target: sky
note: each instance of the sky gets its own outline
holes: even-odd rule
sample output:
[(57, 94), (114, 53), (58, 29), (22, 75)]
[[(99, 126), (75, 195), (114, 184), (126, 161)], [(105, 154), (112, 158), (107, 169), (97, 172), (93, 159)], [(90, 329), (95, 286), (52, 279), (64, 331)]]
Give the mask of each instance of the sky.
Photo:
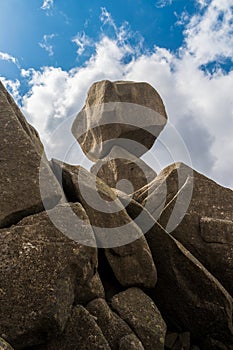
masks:
[(54, 157), (76, 164), (90, 165), (71, 133), (70, 129), (73, 120), (84, 104), (87, 92), (92, 83), (103, 79), (145, 81), (151, 84), (160, 94), (164, 102), (168, 116), (168, 123), (153, 147), (143, 158), (146, 162), (158, 172), (167, 165), (175, 161), (183, 161), (190, 164), (193, 168), (225, 186), (233, 188), (233, 68), (233, 0), (120, 0), (116, 1), (92, 0), (0, 0), (0, 76), (2, 81), (14, 97), (28, 121), (37, 129), (45, 147), (48, 158)]

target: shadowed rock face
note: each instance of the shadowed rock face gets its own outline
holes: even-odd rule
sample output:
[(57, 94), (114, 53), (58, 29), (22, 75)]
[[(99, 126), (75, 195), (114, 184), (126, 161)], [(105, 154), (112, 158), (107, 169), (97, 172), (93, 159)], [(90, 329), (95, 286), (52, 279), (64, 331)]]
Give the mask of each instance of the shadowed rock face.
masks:
[(232, 190), (223, 187), (182, 163), (176, 163), (166, 168), (148, 185), (134, 193), (133, 197), (147, 207), (154, 218), (159, 220), (160, 224), (166, 229), (171, 230), (171, 234), (189, 250), (224, 286), (231, 295), (233, 295), (233, 281), (232, 277), (233, 265), (233, 194)]
[(143, 154), (152, 147), (157, 137), (166, 123), (167, 115), (163, 103), (159, 95), (153, 87), (146, 83), (140, 83), (120, 81), (112, 82), (105, 80), (93, 84), (88, 93), (87, 99), (84, 108), (77, 116), (72, 127), (72, 132), (82, 148), (83, 151), (89, 159), (96, 161), (109, 153), (112, 147), (118, 145), (133, 154), (139, 156)]
[(129, 324), (143, 344), (145, 350), (149, 350), (153, 348), (160, 350), (164, 349), (164, 345), (166, 329), (166, 326), (163, 320), (159, 311), (151, 299), (139, 289), (135, 288), (131, 288), (114, 296), (112, 300), (112, 305), (113, 309), (117, 311), (122, 318)]
[(112, 350), (118, 350), (121, 339), (128, 335), (132, 335), (134, 334), (127, 323), (121, 319), (119, 315), (112, 311), (110, 307), (105, 300), (101, 299), (96, 299), (91, 302), (87, 305), (87, 309), (96, 319), (97, 324), (98, 324), (107, 340)]
[[(24, 218), (19, 224), (8, 229), (0, 230), (0, 253), (1, 257), (0, 270), (0, 284), (1, 288), (0, 299), (1, 310), (0, 315), (0, 334), (4, 334), (5, 338), (17, 349), (21, 349), (27, 346), (42, 343), (48, 338), (62, 332), (70, 315), (75, 298), (78, 300), (77, 290), (81, 291), (92, 277), (97, 266), (97, 249), (78, 244), (63, 234), (54, 226), (46, 212)], [(94, 235), (84, 210), (80, 204), (72, 204), (72, 210), (85, 221), (87, 225), (70, 227), (70, 231), (85, 235), (90, 240), (94, 239)], [(66, 213), (66, 206), (60, 205), (51, 211), (50, 216), (55, 215), (69, 231), (69, 219)]]
[[(114, 272), (116, 277), (121, 284), (126, 287), (138, 285), (142, 287), (151, 288), (155, 286), (157, 277), (156, 270), (152, 259), (150, 250), (144, 236), (138, 227), (132, 221), (113, 190), (102, 181), (81, 167), (77, 167), (62, 163), (56, 160), (52, 160), (52, 165), (57, 175), (62, 176), (64, 191), (68, 197), (71, 192), (73, 201), (80, 201), (84, 207), (91, 221), (99, 246), (105, 245), (108, 240), (108, 229), (105, 236), (101, 236), (101, 231), (109, 227), (109, 232), (113, 225), (114, 230), (114, 242), (118, 242), (116, 237), (119, 236), (119, 243), (110, 248), (105, 250), (106, 257)], [(99, 197), (99, 202), (105, 198), (104, 206), (99, 209), (93, 208), (94, 198), (97, 193)], [(126, 233), (130, 236), (128, 242), (126, 235), (122, 234), (122, 226), (132, 223)], [(112, 214), (107, 210), (112, 207), (114, 200), (116, 210)], [(131, 234), (134, 237), (131, 244), (130, 238)], [(111, 242), (111, 235), (108, 241)]]
[[(232, 298), (222, 286), (217, 279), (212, 276), (209, 272), (184, 246), (164, 230), (153, 218), (148, 211), (135, 201), (131, 200), (127, 207), (128, 213), (137, 223), (142, 230), (149, 225), (151, 227), (145, 235), (153, 256), (154, 261), (157, 268), (158, 278), (155, 289), (150, 291), (150, 295), (159, 308), (169, 327), (176, 329), (180, 332), (190, 330), (192, 338), (199, 341), (209, 335), (219, 340), (229, 342), (233, 339), (232, 314)], [(123, 204), (129, 203), (128, 199), (118, 194)], [(143, 215), (137, 221), (137, 219), (143, 211)]]
[(42, 158), (43, 148), (37, 133), (33, 127), (28, 124), (17, 106), (0, 81), (0, 128), (1, 132), (0, 143), (0, 165), (1, 169), (0, 190), (0, 200), (1, 204), (0, 211), (0, 227), (6, 227), (16, 223), (25, 216), (44, 210), (40, 192), (40, 186), (46, 189), (46, 194), (44, 200), (47, 207), (52, 208), (58, 203), (61, 197), (61, 191), (46, 159), (44, 155)]
[(156, 172), (152, 169), (142, 160), (134, 156), (128, 152), (123, 149), (119, 147), (114, 146), (110, 152), (107, 157), (100, 160), (95, 164), (91, 167), (91, 172), (103, 180), (109, 187), (116, 188), (128, 194), (130, 194), (140, 189), (152, 181), (157, 176)]
[(78, 306), (73, 309), (70, 319), (64, 332), (61, 336), (56, 338), (49, 343), (47, 349), (50, 350), (72, 350), (76, 349), (81, 350), (111, 350), (111, 349), (101, 330), (98, 326), (94, 319), (91, 315), (83, 306)]

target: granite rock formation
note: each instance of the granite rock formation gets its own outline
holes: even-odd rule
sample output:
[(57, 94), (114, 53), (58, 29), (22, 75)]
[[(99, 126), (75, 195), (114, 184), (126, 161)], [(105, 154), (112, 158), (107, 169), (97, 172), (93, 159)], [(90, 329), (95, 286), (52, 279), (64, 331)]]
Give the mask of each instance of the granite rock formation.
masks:
[(182, 163), (175, 163), (166, 168), (158, 175), (138, 157), (150, 149), (166, 123), (166, 112), (161, 98), (151, 86), (145, 83), (103, 81), (94, 84), (89, 91), (85, 106), (75, 119), (72, 130), (86, 155), (96, 162), (90, 172), (80, 166), (70, 165), (54, 159), (48, 162), (37, 132), (29, 125), (4, 86), (0, 83), (0, 163), (1, 167), (0, 250), (0, 349), (11, 350), (173, 350), (233, 350), (232, 300), (233, 292), (233, 190), (224, 188)]
[(81, 146), (83, 151), (91, 160), (96, 161), (108, 155), (114, 145), (122, 147), (133, 155), (140, 156), (153, 146), (156, 139), (166, 124), (167, 117), (164, 105), (161, 98), (155, 89), (147, 83), (140, 83), (120, 81), (112, 82), (106, 80), (93, 84), (90, 88), (84, 108), (77, 116), (73, 124), (72, 129), (73, 134)]
[(5, 227), (16, 223), (26, 216), (43, 210), (43, 203), (41, 197), (40, 189), (42, 186), (46, 187), (46, 197), (43, 199), (46, 204), (47, 208), (52, 208), (58, 203), (61, 197), (61, 191), (51, 170), (48, 162), (43, 154), (43, 148), (38, 135), (35, 129), (27, 123), (20, 110), (4, 87), (0, 81), (0, 128), (1, 132), (0, 143), (0, 163), (1, 169), (0, 192), (1, 209), (0, 214), (0, 227)]

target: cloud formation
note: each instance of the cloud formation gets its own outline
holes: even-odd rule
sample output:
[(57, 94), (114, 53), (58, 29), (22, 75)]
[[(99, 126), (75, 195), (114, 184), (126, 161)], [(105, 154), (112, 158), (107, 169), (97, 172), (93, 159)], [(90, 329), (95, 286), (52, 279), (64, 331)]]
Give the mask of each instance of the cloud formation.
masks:
[(85, 32), (80, 32), (72, 39), (72, 43), (73, 42), (77, 45), (78, 49), (77, 48), (77, 53), (79, 56), (83, 54), (85, 52), (86, 48), (92, 46), (93, 44), (92, 39), (87, 36)]
[(158, 8), (162, 8), (168, 6), (172, 4), (173, 0), (157, 0), (155, 6)]
[(43, 38), (42, 42), (39, 43), (39, 46), (47, 52), (49, 56), (53, 56), (54, 55), (53, 46), (49, 41), (55, 37), (57, 35), (53, 34), (49, 34), (51, 35), (44, 35)]
[[(80, 149), (69, 130), (75, 115), (83, 106), (88, 88), (95, 81), (104, 79), (115, 80), (123, 80), (147, 81), (157, 89), (164, 101), (171, 125), (166, 127), (152, 149), (153, 155), (162, 168), (172, 161), (182, 161), (182, 155), (172, 160), (169, 156), (169, 150), (178, 150), (178, 146), (173, 135), (172, 124), (183, 138), (189, 151), (194, 168), (226, 186), (233, 187), (232, 173), (233, 163), (232, 155), (233, 151), (233, 102), (232, 98), (233, 84), (233, 70), (224, 71), (224, 63), (227, 58), (233, 61), (232, 23), (230, 16), (233, 4), (233, 0), (212, 0), (208, 4), (202, 0), (197, 0), (202, 8), (201, 14), (192, 17), (186, 21), (184, 32), (184, 43), (177, 52), (171, 52), (167, 49), (155, 46), (152, 52), (143, 51), (143, 41), (140, 36), (132, 34), (128, 25), (124, 24), (118, 28), (109, 12), (103, 8), (101, 14), (102, 34), (99, 40), (93, 44), (93, 53), (86, 61), (84, 65), (67, 71), (53, 67), (44, 67), (38, 71), (32, 69), (21, 72), (29, 81), (30, 91), (22, 98), (22, 109), (28, 119), (38, 130), (46, 147), (48, 155), (62, 159), (67, 154), (67, 161), (80, 164), (83, 157)], [(103, 28), (107, 25), (112, 27), (114, 35), (106, 35)], [(81, 51), (85, 48), (85, 44), (79, 40), (77, 44)], [(50, 136), (59, 125), (63, 125), (56, 132), (51, 143)], [(149, 165), (154, 166), (149, 154), (143, 158), (148, 159)], [(208, 63), (214, 63), (210, 69)]]
[(16, 58), (15, 57), (10, 55), (10, 54), (4, 52), (0, 52), (0, 60), (8, 61), (13, 63), (18, 66), (18, 62)]
[(10, 92), (14, 98), (19, 104), (20, 102), (21, 97), (19, 93), (20, 81), (17, 79), (14, 81), (7, 79), (4, 77), (0, 76), (0, 79), (1, 81)]
[(55, 0), (44, 0), (42, 5), (41, 8), (43, 10), (49, 10), (53, 7), (54, 1)]

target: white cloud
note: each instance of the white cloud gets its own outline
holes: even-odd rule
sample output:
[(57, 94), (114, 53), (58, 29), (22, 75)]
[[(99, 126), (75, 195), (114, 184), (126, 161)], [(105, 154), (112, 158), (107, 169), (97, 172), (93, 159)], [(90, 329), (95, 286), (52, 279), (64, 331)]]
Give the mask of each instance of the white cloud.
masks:
[(48, 52), (49, 56), (53, 56), (54, 55), (53, 46), (49, 41), (55, 37), (57, 35), (53, 34), (49, 34), (51, 35), (44, 35), (43, 38), (42, 42), (39, 43), (39, 46), (47, 52)]
[(196, 0), (197, 4), (199, 5), (201, 9), (205, 8), (210, 2), (212, 0)]
[(8, 61), (13, 63), (18, 66), (18, 62), (16, 58), (13, 56), (9, 54), (4, 52), (0, 52), (0, 60)]
[(82, 55), (86, 49), (86, 48), (91, 46), (93, 45), (92, 40), (84, 33), (86, 32), (80, 32), (71, 40), (78, 46), (77, 53), (78, 55)]
[(112, 17), (110, 11), (109, 13), (105, 7), (101, 7), (101, 13), (100, 18), (101, 22), (105, 25), (108, 24), (114, 28), (116, 32), (118, 29), (113, 18)]
[(232, 33), (233, 29), (232, 12), (233, 0), (212, 0), (203, 15), (199, 14), (192, 17), (184, 33), (186, 39), (187, 51), (195, 56), (196, 63), (200, 65), (213, 61), (222, 57), (227, 58), (233, 58), (233, 37)]
[(41, 8), (43, 10), (49, 10), (53, 7), (54, 1), (55, 0), (44, 0), (42, 5)]
[(190, 16), (188, 12), (186, 11), (184, 11), (180, 14), (179, 14), (176, 12), (174, 12), (175, 17), (176, 15), (177, 20), (175, 24), (175, 25), (179, 26), (183, 26), (188, 23), (189, 19), (190, 21)]
[[(52, 143), (48, 142), (49, 136), (61, 122), (66, 121), (82, 108), (88, 88), (95, 81), (103, 79), (116, 80), (122, 79), (146, 81), (153, 85), (160, 93), (164, 101), (170, 121), (184, 138), (191, 155), (193, 166), (222, 184), (233, 187), (232, 172), (233, 162), (232, 158), (233, 150), (233, 102), (232, 98), (233, 84), (233, 71), (227, 72), (219, 69), (214, 72), (205, 72), (201, 69), (200, 64), (206, 64), (219, 57), (233, 59), (230, 14), (230, 9), (233, 0), (213, 0), (200, 15), (192, 17), (186, 26), (185, 35), (185, 42), (178, 53), (173, 53), (163, 48), (155, 47), (153, 52), (141, 52), (141, 45), (140, 40), (137, 46), (131, 44), (127, 30), (122, 37), (109, 12), (103, 11), (102, 23), (107, 23), (115, 28), (115, 37), (111, 38), (103, 34), (100, 40), (94, 44), (94, 52), (83, 67), (78, 67), (69, 71), (65, 71), (60, 68), (45, 67), (39, 71), (32, 70), (22, 71), (23, 77), (28, 77), (31, 87), (28, 95), (24, 96), (22, 103), (24, 112), (29, 120), (39, 131), (49, 156), (63, 158), (67, 144), (74, 144), (69, 160), (80, 164), (82, 157), (81, 152), (70, 131), (71, 119), (58, 131)], [(152, 150), (164, 167), (168, 161), (164, 156), (160, 144), (164, 142), (172, 149), (177, 147), (167, 126), (161, 135), (160, 142), (156, 142)], [(131, 57), (130, 63), (124, 63), (124, 58), (128, 56), (130, 51)]]
[(155, 4), (156, 7), (158, 8), (162, 8), (168, 6), (170, 6), (172, 4), (173, 0), (157, 0)]
[(10, 92), (15, 100), (15, 101), (19, 103), (21, 98), (21, 96), (19, 94), (20, 82), (17, 78), (15, 81), (8, 79), (5, 78), (0, 76), (0, 79), (1, 81)]

